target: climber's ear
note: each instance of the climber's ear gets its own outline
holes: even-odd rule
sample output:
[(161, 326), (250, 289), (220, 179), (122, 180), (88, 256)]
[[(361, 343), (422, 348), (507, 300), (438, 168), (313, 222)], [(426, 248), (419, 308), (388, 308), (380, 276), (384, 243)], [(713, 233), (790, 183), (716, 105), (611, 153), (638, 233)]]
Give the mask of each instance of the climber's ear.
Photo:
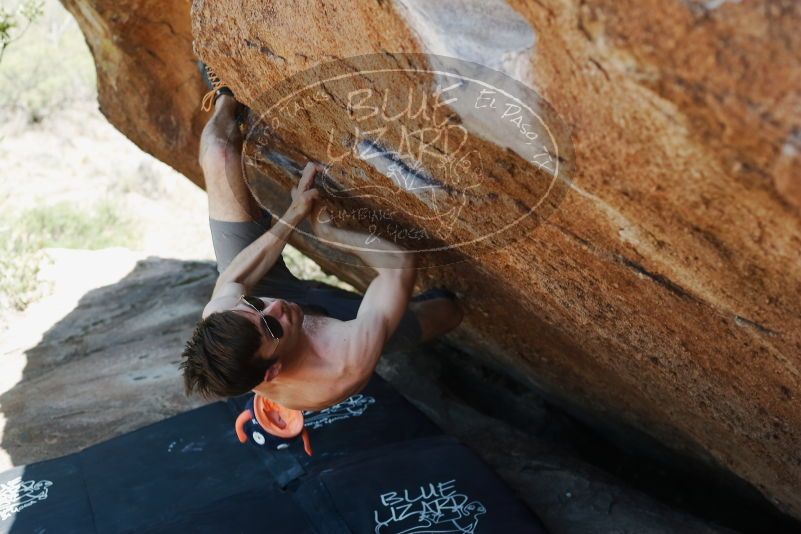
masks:
[(277, 362), (268, 368), (265, 374), (264, 379), (265, 382), (269, 382), (275, 378), (279, 374), (281, 370), (281, 362)]

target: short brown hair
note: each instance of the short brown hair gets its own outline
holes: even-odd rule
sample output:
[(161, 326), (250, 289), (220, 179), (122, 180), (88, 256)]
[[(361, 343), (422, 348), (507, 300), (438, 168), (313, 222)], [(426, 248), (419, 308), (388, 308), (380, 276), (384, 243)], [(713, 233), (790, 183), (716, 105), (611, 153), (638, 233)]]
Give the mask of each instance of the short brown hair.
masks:
[(264, 359), (257, 355), (262, 342), (262, 337), (257, 327), (246, 318), (232, 311), (225, 311), (211, 314), (206, 318), (198, 322), (190, 340), (186, 344), (183, 354), (184, 359), (180, 365), (183, 375), (186, 393), (198, 392), (205, 397), (225, 397), (238, 395), (248, 392), (264, 380), (265, 373), (278, 358)]

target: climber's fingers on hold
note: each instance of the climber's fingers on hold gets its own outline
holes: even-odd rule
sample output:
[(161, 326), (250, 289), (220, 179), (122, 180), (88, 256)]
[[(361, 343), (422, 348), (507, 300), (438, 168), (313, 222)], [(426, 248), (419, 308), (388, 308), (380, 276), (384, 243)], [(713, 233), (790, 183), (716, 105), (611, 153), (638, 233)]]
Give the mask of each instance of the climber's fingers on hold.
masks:
[(301, 178), (299, 182), (298, 187), (299, 192), (303, 192), (308, 190), (313, 184), (313, 180), (314, 176), (318, 169), (316, 165), (312, 162), (308, 162), (304, 168), (302, 174)]

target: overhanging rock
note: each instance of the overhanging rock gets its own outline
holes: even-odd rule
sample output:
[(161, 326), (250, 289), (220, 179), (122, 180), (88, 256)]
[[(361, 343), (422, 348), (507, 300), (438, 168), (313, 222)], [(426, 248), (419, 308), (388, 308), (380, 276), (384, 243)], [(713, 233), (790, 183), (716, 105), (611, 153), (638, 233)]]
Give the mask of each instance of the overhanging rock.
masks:
[[(562, 402), (606, 420), (616, 420), (639, 427), (677, 449), (715, 461), (754, 485), (783, 509), (801, 518), (801, 217), (801, 121), (800, 6), (794, 2), (606, 1), (427, 2), (411, 0), (376, 2), (323, 1), (305, 6), (290, 1), (196, 0), (191, 13), (196, 51), (259, 117), (274, 118), (273, 104), (287, 95), (285, 80), (322, 64), (362, 66), (353, 57), (374, 54), (371, 65), (409, 69), (414, 75), (367, 75), (329, 84), (326, 105), (255, 126), (247, 144), (248, 178), (260, 201), (273, 208), (292, 183), (292, 169), (310, 158), (329, 163), (333, 145), (351, 153), (329, 169), (327, 194), (341, 210), (397, 211), (399, 226), (424, 231), (426, 245), (450, 248), (421, 278), (424, 285), (443, 284), (463, 294), (468, 319), (454, 340), (512, 368)], [(195, 111), (202, 89), (192, 58), (188, 3), (63, 1), (80, 22), (98, 63), (101, 105), (110, 121), (141, 146), (202, 184), (194, 159), (202, 116)], [(553, 132), (568, 171), (551, 197), (537, 189), (550, 172), (488, 132), (488, 125), (454, 104), (440, 108), (447, 123), (465, 129), (465, 158), (454, 168), (425, 165), (427, 155), (403, 159), (401, 125), (424, 141), (419, 117), (401, 117), (381, 140), (353, 131), (361, 119), (346, 90), (374, 89), (377, 96), (412, 88), (417, 96), (437, 87), (429, 54), (456, 57), (491, 67), (542, 95), (535, 103)], [(548, 196), (513, 236), (479, 246), (448, 247), (489, 231)], [(296, 242), (336, 274), (364, 284), (365, 272), (335, 260), (325, 248), (301, 236)], [(425, 200), (408, 184), (418, 179), (437, 185)], [(475, 189), (454, 185), (456, 177), (484, 178)], [(458, 215), (448, 211), (466, 189), (469, 193)], [(364, 184), (384, 186), (382, 194), (366, 195)], [(444, 154), (445, 136), (427, 144)], [(441, 215), (451, 213), (453, 225), (443, 230)], [(365, 149), (380, 152), (378, 160), (367, 159)]]

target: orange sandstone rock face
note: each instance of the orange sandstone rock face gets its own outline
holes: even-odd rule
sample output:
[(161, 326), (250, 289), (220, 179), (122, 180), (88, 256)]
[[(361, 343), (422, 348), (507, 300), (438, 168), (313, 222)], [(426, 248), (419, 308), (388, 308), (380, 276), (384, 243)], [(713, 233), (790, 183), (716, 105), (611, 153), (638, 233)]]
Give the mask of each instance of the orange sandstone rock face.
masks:
[[(556, 396), (583, 408), (612, 415), (642, 428), (678, 448), (710, 457), (758, 487), (783, 507), (801, 517), (801, 248), (798, 139), (801, 126), (801, 39), (793, 28), (801, 21), (801, 8), (793, 2), (659, 2), (653, 1), (513, 2), (464, 0), (448, 4), (418, 0), (316, 3), (196, 0), (192, 9), (196, 50), (258, 115), (286, 93), (280, 82), (321, 62), (380, 52), (411, 64), (401, 53), (432, 53), (484, 63), (531, 86), (556, 110), (573, 135), (575, 174), (559, 207), (523, 238), (493, 252), (460, 250), (469, 261), (424, 272), (425, 284), (444, 284), (464, 294), (469, 316), (459, 336), (464, 344), (480, 348)], [(332, 85), (334, 104), (309, 110), (307, 115), (263, 138), (265, 144), (298, 164), (309, 158), (330, 163), (329, 129), (352, 145), (355, 114), (348, 120), (346, 92)], [(517, 185), (532, 182), (535, 170), (521, 165), (516, 154), (496, 145), (480, 128), (470, 128), (470, 143), (481, 150), (483, 167), (501, 198)], [(292, 183), (275, 156), (253, 164), (261, 171), (251, 183)], [(474, 223), (506, 217), (510, 204), (486, 200), (473, 207), (482, 215), (463, 219)], [(369, 86), (386, 94), (388, 82), (374, 74), (352, 81), (354, 91)], [(350, 163), (364, 169), (371, 184), (386, 183), (388, 173), (353, 158)], [(419, 201), (411, 191), (399, 191), (391, 201), (414, 213)], [(416, 84), (419, 79), (396, 77), (390, 85)], [(338, 177), (346, 188), (357, 185), (358, 177)], [(386, 207), (379, 199), (368, 199), (364, 205)], [(402, 151), (397, 139), (387, 142), (391, 150)], [(406, 117), (410, 130), (420, 125)]]
[[(395, 209), (403, 226), (426, 231), (425, 243), (450, 249), (421, 274), (421, 285), (445, 285), (463, 294), (468, 318), (453, 339), (511, 368), (561, 402), (604, 419), (634, 425), (679, 450), (711, 460), (747, 480), (787, 512), (801, 518), (801, 118), (800, 4), (790, 1), (727, 2), (723, 0), (660, 2), (654, 0), (494, 1), (462, 0), (445, 4), (420, 0), (295, 2), (251, 0), (194, 1), (191, 14), (195, 50), (233, 89), (239, 99), (253, 109), (245, 161), (250, 185), (261, 202), (279, 212), (297, 168), (308, 158), (332, 164), (326, 195), (340, 212), (362, 207), (374, 214)], [(139, 144), (201, 184), (194, 162), (197, 131), (203, 119), (195, 113), (201, 91), (190, 53), (188, 4), (154, 7), (149, 1), (114, 4), (64, 1), (81, 22), (99, 65), (102, 108), (113, 123)], [(551, 196), (540, 185), (554, 177), (519, 146), (510, 146), (483, 120), (453, 102), (440, 108), (443, 130), (451, 125), (469, 164), (456, 174), (475, 180), (458, 215), (450, 211), (461, 189), (447, 179), (449, 168), (431, 164), (452, 138), (445, 134), (426, 144), (421, 116), (404, 115), (376, 142), (375, 123), (362, 117), (347, 92), (371, 89), (379, 96), (409, 88), (419, 95), (438, 86), (430, 54), (454, 57), (488, 66), (537, 91), (536, 109), (551, 123), (564, 166)], [(396, 68), (395, 74), (352, 76), (321, 87), (321, 106), (311, 104), (290, 116), (274, 112), (287, 93), (287, 78), (308, 85), (332, 72), (318, 65), (367, 53), (373, 67)], [(364, 284), (366, 273), (336, 259), (323, 245), (299, 234), (295, 242), (339, 276)], [(511, 236), (481, 241), (485, 246), (448, 247), (480, 234), (536, 207)], [(415, 154), (401, 126), (433, 150), (418, 154), (418, 167), (396, 154)], [(408, 179), (434, 183), (432, 196), (424, 198)], [(394, 186), (394, 193), (369, 196), (363, 187)], [(343, 64), (358, 73), (366, 64), (347, 58)], [(448, 212), (453, 224), (443, 232), (440, 214)], [(353, 218), (345, 223), (368, 227), (371, 221)], [(367, 157), (365, 148), (380, 151), (378, 159)], [(416, 72), (399, 76), (398, 65)], [(425, 105), (435, 118), (436, 102)]]
[[(188, 2), (184, 0), (169, 2), (146, 0), (99, 1), (95, 0), (61, 0), (63, 4), (77, 20), (95, 59), (97, 70), (100, 109), (108, 120), (141, 148), (167, 163), (199, 185), (203, 186), (202, 175), (197, 160), (198, 139), (206, 119), (197, 104), (205, 91), (192, 50), (192, 36)], [(114, 154), (98, 154), (97, 157), (114, 157)]]

